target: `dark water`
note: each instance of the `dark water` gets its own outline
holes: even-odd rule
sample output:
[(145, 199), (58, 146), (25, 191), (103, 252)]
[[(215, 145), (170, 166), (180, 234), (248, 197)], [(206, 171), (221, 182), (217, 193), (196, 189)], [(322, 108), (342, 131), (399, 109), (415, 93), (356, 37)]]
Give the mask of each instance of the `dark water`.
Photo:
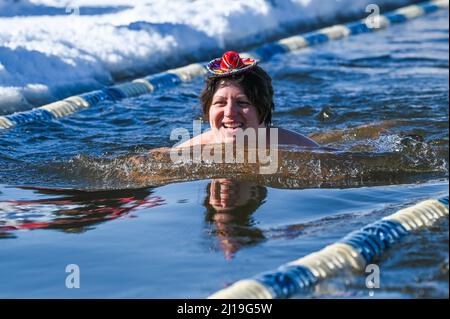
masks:
[[(0, 133), (0, 283), (0, 297), (205, 297), (232, 282), (273, 268), (330, 244), (356, 229), (425, 198), (448, 194), (448, 12), (444, 11), (375, 33), (338, 41), (296, 53), (278, 56), (262, 66), (273, 76), (276, 93), (275, 125), (310, 135), (325, 147), (320, 152), (286, 148), (280, 154), (280, 170), (274, 175), (257, 175), (254, 168), (243, 165), (228, 166), (195, 164), (173, 165), (164, 153), (147, 155), (149, 149), (171, 146), (170, 133), (176, 127), (192, 128), (192, 120), (202, 117), (197, 99), (203, 82), (199, 79), (174, 89), (112, 103), (106, 102), (58, 121), (20, 126)], [(448, 221), (442, 221), (430, 229), (411, 235), (376, 262), (381, 268), (381, 288), (374, 292), (374, 297), (395, 298), (448, 297)], [(370, 297), (363, 274), (343, 274), (298, 297)], [(65, 266), (76, 263), (81, 269), (81, 289), (66, 289)]]

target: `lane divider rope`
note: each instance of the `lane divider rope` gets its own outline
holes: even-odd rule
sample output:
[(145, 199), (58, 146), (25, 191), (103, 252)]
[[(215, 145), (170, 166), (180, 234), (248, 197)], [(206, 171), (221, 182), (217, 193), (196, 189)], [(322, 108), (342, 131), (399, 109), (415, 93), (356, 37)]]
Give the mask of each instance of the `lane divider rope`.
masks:
[(443, 217), (448, 217), (449, 212), (448, 205), (449, 199), (448, 195), (439, 199), (429, 199), (385, 217), (378, 221), (349, 234), (339, 241), (311, 254), (283, 265), (275, 270), (256, 275), (252, 278), (241, 280), (209, 296), (210, 299), (263, 299), (286, 298), (311, 288), (318, 282), (335, 275), (344, 269), (349, 269), (360, 272), (364, 271), (366, 265), (371, 263), (377, 257), (408, 234), (421, 228), (427, 227)]
[[(197, 77), (205, 75), (206, 71), (203, 64), (195, 63), (186, 66), (170, 70), (125, 83), (71, 97), (23, 112), (18, 112), (4, 116), (0, 116), (0, 129), (7, 129), (22, 124), (38, 121), (47, 121), (60, 118), (93, 106), (100, 102), (107, 100), (113, 101), (147, 94), (159, 89), (168, 88), (190, 81)], [(353, 35), (381, 30), (392, 24), (400, 23), (442, 9), (448, 9), (450, 0), (436, 0), (403, 7), (375, 18), (374, 24), (378, 24), (379, 28), (371, 28), (367, 26), (365, 19), (345, 24), (336, 25), (300, 35), (293, 36), (261, 46), (251, 51), (242, 53), (243, 56), (255, 58), (261, 61), (267, 61), (275, 55), (299, 50), (329, 41), (336, 40)]]

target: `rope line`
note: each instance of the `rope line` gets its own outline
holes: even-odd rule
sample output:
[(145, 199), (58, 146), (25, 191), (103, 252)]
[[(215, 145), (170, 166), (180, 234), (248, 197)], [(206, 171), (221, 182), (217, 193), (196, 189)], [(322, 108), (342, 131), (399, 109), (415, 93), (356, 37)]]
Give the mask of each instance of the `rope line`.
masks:
[[(19, 125), (36, 121), (48, 121), (60, 118), (93, 106), (100, 102), (107, 100), (113, 101), (150, 93), (156, 90), (168, 88), (187, 82), (206, 73), (203, 64), (195, 63), (179, 68), (173, 69), (129, 82), (108, 87), (104, 89), (90, 92), (68, 98), (23, 112), (18, 112), (4, 116), (0, 116), (0, 129), (7, 129)], [(353, 35), (381, 30), (392, 24), (400, 23), (442, 9), (448, 9), (449, 0), (437, 0), (404, 7), (374, 18), (374, 23), (378, 24), (379, 28), (372, 28), (368, 26), (365, 19), (345, 24), (340, 24), (299, 35), (292, 36), (272, 43), (267, 44), (248, 52), (243, 52), (241, 55), (266, 61), (275, 55), (299, 50), (329, 41), (336, 40)]]
[(442, 217), (448, 217), (449, 212), (448, 205), (448, 195), (442, 198), (425, 200), (413, 206), (403, 209), (376, 222), (370, 224), (357, 231), (352, 232), (336, 243), (327, 246), (321, 250), (281, 266), (275, 270), (256, 275), (252, 278), (239, 281), (228, 287), (213, 294), (208, 298), (215, 299), (260, 299), (287, 298), (297, 293), (306, 291), (320, 281), (335, 275), (345, 268), (360, 272), (377, 257), (408, 234), (421, 228), (430, 226)]

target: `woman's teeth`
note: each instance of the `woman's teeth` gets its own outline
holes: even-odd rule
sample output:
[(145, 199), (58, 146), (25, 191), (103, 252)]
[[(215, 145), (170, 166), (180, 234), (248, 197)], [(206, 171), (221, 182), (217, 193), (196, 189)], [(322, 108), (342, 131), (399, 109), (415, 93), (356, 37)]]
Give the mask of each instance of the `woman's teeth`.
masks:
[(241, 123), (223, 123), (223, 127), (228, 128), (235, 128), (242, 127), (243, 124)]

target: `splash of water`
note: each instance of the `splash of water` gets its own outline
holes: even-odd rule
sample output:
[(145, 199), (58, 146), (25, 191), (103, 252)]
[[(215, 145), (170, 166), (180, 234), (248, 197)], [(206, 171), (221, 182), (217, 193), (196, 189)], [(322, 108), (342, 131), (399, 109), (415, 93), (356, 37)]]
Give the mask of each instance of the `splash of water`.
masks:
[(283, 148), (278, 151), (278, 170), (273, 174), (260, 174), (260, 164), (247, 162), (241, 163), (222, 163), (189, 161), (172, 163), (168, 149), (161, 149), (146, 154), (121, 156), (114, 158), (94, 158), (86, 156), (78, 156), (64, 166), (74, 174), (89, 179), (89, 184), (102, 188), (119, 188), (157, 186), (173, 182), (188, 181), (213, 178), (231, 178), (254, 181), (263, 185), (284, 188), (323, 187), (338, 187), (383, 184), (391, 184), (431, 175), (442, 177), (448, 174), (448, 159), (442, 157), (429, 145), (423, 142), (406, 140), (396, 136), (383, 136), (365, 145), (374, 151), (338, 151), (325, 149), (317, 150), (308, 150), (296, 148)]

